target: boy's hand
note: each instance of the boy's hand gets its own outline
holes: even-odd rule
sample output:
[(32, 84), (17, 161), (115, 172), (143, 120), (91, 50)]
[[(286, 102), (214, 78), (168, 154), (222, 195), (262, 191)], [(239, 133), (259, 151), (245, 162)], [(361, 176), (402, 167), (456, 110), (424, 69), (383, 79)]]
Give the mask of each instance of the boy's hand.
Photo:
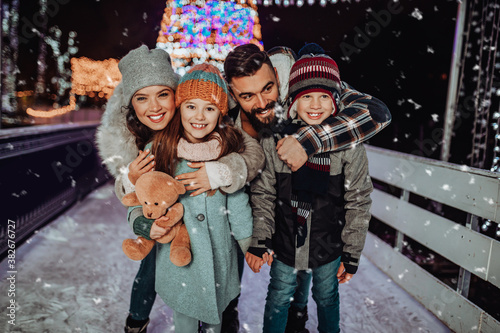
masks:
[(254, 273), (256, 273), (260, 272), (260, 270), (265, 261), (263, 259), (248, 252), (245, 254), (245, 258), (248, 265)]
[(152, 170), (155, 164), (153, 155), (147, 156), (151, 150), (148, 149), (144, 151), (139, 151), (139, 155), (136, 158), (129, 166), (129, 171), (128, 176), (130, 181), (134, 185), (139, 177), (143, 174)]
[(208, 176), (204, 162), (191, 162), (187, 165), (192, 168), (196, 168), (199, 169), (193, 172), (186, 173), (176, 176), (175, 179), (179, 180), (185, 187), (187, 191), (193, 190), (194, 192), (189, 195), (192, 196), (196, 196), (207, 191), (211, 190), (210, 184)]
[(288, 136), (278, 141), (276, 149), (278, 154), (279, 158), (289, 166), (293, 172), (294, 172), (301, 168), (308, 160), (308, 156), (302, 146), (294, 136)]
[(341, 262), (340, 266), (337, 273), (337, 276), (339, 284), (341, 284), (349, 281), (353, 276), (353, 274), (347, 273), (345, 270), (344, 264)]
[(166, 234), (169, 229), (170, 231), (170, 228), (168, 228), (168, 230), (159, 226), (155, 223), (153, 223), (150, 232), (150, 238), (153, 239), (157, 239), (161, 237)]

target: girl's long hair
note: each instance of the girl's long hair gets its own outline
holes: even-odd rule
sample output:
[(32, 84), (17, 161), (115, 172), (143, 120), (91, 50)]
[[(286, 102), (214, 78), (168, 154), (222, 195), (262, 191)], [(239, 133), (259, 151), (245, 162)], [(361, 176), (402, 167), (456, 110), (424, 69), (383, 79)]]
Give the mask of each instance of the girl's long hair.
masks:
[(129, 106), (122, 106), (122, 112), (126, 112), (126, 122), (128, 130), (134, 135), (136, 144), (139, 150), (144, 150), (146, 145), (153, 137), (155, 133), (154, 131), (140, 122), (133, 107), (132, 103), (130, 103)]
[[(152, 151), (155, 157), (155, 170), (164, 172), (174, 177), (178, 161), (177, 152), (177, 148), (180, 138), (185, 138), (184, 129), (181, 122), (180, 109), (176, 108), (175, 114), (165, 129), (156, 133), (154, 137)], [(220, 142), (221, 152), (218, 158), (220, 158), (234, 152), (240, 153), (244, 151), (243, 138), (242, 134), (239, 129), (234, 128), (230, 117), (219, 115), (218, 124), (212, 132), (203, 139), (203, 143), (212, 139), (216, 139)], [(219, 136), (215, 135), (217, 132)]]

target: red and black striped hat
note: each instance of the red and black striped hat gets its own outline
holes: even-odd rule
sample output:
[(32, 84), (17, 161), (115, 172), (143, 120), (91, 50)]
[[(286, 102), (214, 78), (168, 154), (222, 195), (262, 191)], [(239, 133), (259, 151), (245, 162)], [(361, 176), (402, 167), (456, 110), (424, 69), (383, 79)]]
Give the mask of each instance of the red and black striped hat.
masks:
[(341, 91), (340, 78), (338, 67), (335, 61), (326, 55), (303, 55), (292, 67), (290, 72), (289, 89), (290, 107), (288, 111), (288, 117), (295, 117), (294, 105), (297, 99), (306, 93), (317, 92), (323, 92), (329, 95), (334, 103), (334, 107), (333, 115), (337, 114), (337, 109), (335, 101), (337, 96), (339, 96)]

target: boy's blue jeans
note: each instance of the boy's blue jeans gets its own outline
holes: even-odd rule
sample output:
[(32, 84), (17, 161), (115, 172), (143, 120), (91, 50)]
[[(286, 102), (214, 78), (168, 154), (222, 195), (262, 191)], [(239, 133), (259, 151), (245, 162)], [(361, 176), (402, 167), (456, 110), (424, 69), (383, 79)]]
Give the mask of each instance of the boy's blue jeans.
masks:
[(139, 270), (134, 280), (132, 288), (129, 312), (133, 320), (144, 320), (148, 319), (156, 297), (155, 284), (156, 253), (156, 244), (147, 256), (141, 262)]
[[(270, 273), (271, 279), (268, 288), (264, 316), (264, 333), (281, 333), (285, 330), (291, 299), (295, 294), (297, 286), (297, 273), (308, 272), (304, 271), (298, 271), (291, 267), (275, 259), (272, 263)], [(318, 329), (319, 333), (336, 333), (340, 332), (339, 324), (340, 320), (337, 272), (340, 265), (340, 258), (330, 263), (323, 265), (312, 270), (312, 295), (317, 305)]]

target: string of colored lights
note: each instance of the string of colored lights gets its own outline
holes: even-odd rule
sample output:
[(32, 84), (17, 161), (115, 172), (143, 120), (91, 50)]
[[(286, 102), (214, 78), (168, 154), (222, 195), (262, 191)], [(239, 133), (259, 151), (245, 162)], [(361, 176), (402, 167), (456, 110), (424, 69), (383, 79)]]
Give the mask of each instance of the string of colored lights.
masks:
[(172, 57), (173, 65), (181, 75), (194, 64), (208, 62), (222, 69), (223, 62), (228, 53), (236, 46), (249, 43), (254, 43), (263, 49), (261, 38), (261, 29), (257, 11), (257, 7), (253, 1), (242, 0), (238, 1), (193, 1), (187, 0), (179, 1), (167, 0), (156, 47), (167, 51)]

